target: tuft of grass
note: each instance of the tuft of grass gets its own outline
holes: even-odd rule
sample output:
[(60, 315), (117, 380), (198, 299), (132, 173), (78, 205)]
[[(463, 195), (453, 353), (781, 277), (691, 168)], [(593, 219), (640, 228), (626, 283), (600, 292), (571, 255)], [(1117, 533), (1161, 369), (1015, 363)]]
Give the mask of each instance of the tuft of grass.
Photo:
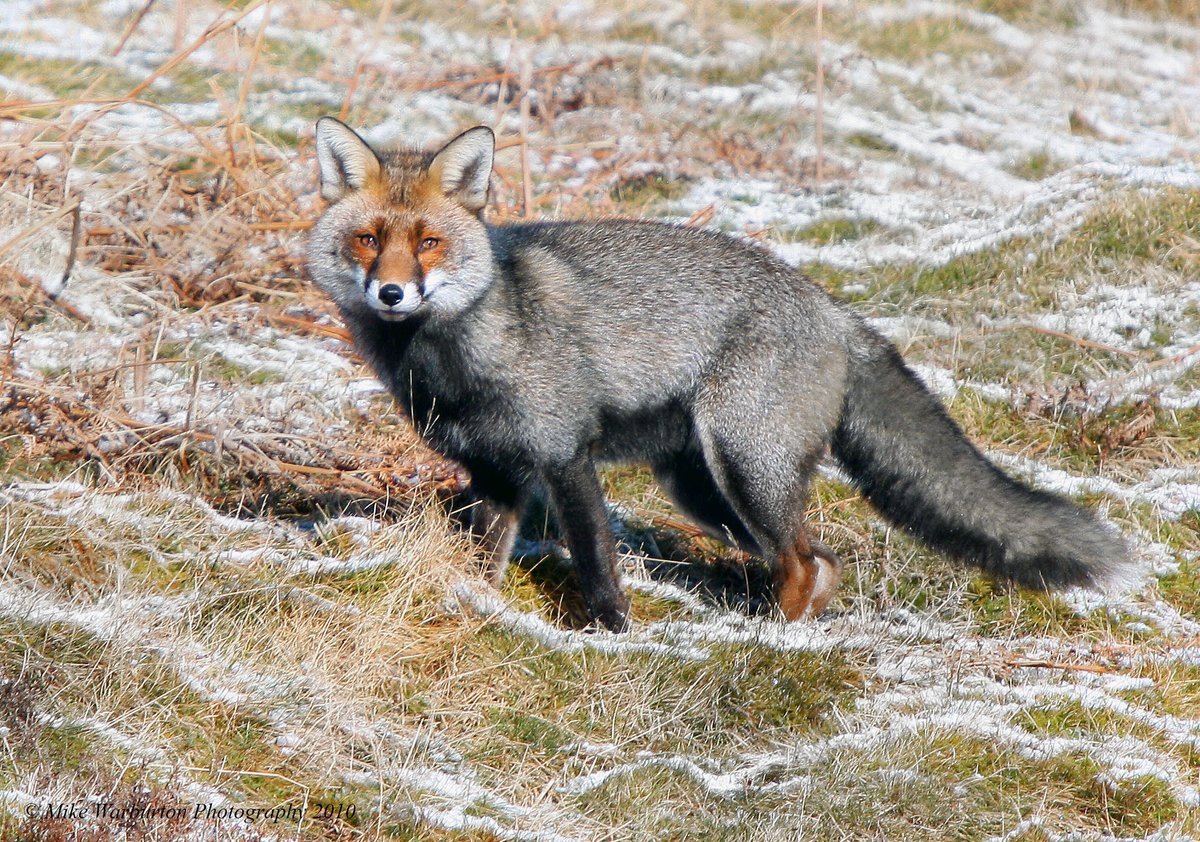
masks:
[(229, 72), (212, 68), (184, 64), (177, 67), (164, 77), (169, 81), (169, 88), (151, 97), (155, 99), (189, 103), (201, 103), (213, 101), (215, 89), (228, 100), (236, 98), (236, 94), (240, 81), (238, 76)]
[(1200, 616), (1200, 513), (1193, 510), (1183, 514), (1178, 521), (1162, 523), (1158, 528), (1160, 534), (1158, 539), (1166, 542), (1173, 548), (1178, 548), (1178, 572), (1159, 578), (1157, 590), (1168, 603), (1190, 616)]
[(1061, 31), (1067, 31), (1077, 28), (1082, 21), (1082, 11), (1077, 0), (979, 0), (978, 7), (982, 11), (996, 15), (1011, 23), (1020, 25), (1041, 27), (1052, 26)]
[(959, 58), (995, 49), (995, 44), (987, 34), (966, 23), (950, 18), (928, 17), (909, 20), (891, 21), (879, 26), (863, 27), (852, 27), (855, 40), (866, 53), (910, 62), (924, 59), (938, 52)]
[(894, 153), (899, 150), (894, 144), (878, 135), (870, 132), (864, 131), (860, 132), (854, 132), (846, 136), (845, 142), (852, 146), (871, 151), (890, 153)]
[(864, 238), (880, 231), (882, 226), (874, 220), (867, 218), (836, 217), (818, 221), (806, 227), (781, 232), (781, 239), (785, 242), (804, 242), (819, 245), (833, 245)]
[(263, 61), (270, 65), (284, 67), (301, 74), (310, 75), (315, 73), (329, 60), (321, 50), (299, 37), (291, 39), (264, 37), (263, 42)]
[[(1200, 209), (1200, 191), (1170, 190), (1151, 196), (1128, 192), (1095, 211), (1071, 236), (1048, 246), (1022, 238), (1011, 240), (994, 249), (968, 254), (932, 268), (916, 265), (880, 267), (861, 271), (855, 278), (820, 266), (807, 268), (814, 277), (831, 281), (852, 280), (868, 283), (871, 299), (878, 306), (902, 308), (913, 314), (929, 313), (943, 320), (968, 324), (981, 312), (1005, 315), (1015, 310), (1026, 311), (1061, 307), (1061, 291), (1080, 277), (1124, 279), (1135, 273), (1145, 273), (1148, 266), (1162, 267), (1185, 277), (1200, 271), (1200, 250), (1195, 249), (1194, 222)], [(1014, 351), (1026, 345), (1024, 335)]]
[(96, 62), (76, 62), (60, 59), (38, 58), (7, 50), (0, 50), (0, 74), (44, 87), (63, 99), (81, 98), (85, 96), (98, 99), (123, 96), (139, 82), (114, 68)]
[(1115, 6), (1124, 13), (1135, 13), (1154, 19), (1173, 18), (1190, 23), (1195, 23), (1200, 20), (1200, 5), (1193, 0), (1115, 0)]
[(1065, 167), (1062, 163), (1056, 160), (1047, 151), (1039, 151), (1031, 154), (1014, 162), (1006, 168), (1008, 172), (1020, 178), (1031, 181), (1042, 180), (1059, 172)]
[(752, 61), (727, 65), (706, 65), (699, 73), (698, 79), (705, 84), (716, 85), (743, 86), (761, 81), (765, 75), (785, 69), (794, 70), (808, 63), (804, 55), (789, 56), (782, 54), (782, 50), (762, 55)]
[(609, 190), (610, 199), (623, 207), (632, 215), (651, 215), (655, 210), (664, 211), (667, 203), (681, 198), (687, 193), (688, 185), (685, 178), (656, 172), (624, 178)]
[(1196, 221), (1200, 216), (1200, 191), (1170, 189), (1160, 194), (1150, 195), (1134, 193), (1115, 200), (1109, 208), (1092, 215), (1062, 247), (1061, 257), (1080, 257), (1094, 263), (1109, 261), (1150, 261), (1180, 273), (1193, 274), (1200, 269), (1200, 251), (1195, 242)]

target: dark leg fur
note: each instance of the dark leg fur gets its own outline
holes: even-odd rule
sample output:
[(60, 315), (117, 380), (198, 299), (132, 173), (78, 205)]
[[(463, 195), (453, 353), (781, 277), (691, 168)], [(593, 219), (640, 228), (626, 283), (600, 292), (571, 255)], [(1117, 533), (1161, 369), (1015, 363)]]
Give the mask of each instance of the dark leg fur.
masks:
[(517, 535), (519, 518), (524, 498), (517, 486), (486, 465), (477, 464), (468, 469), (472, 479), (466, 495), (466, 504), (454, 514), (488, 556), (486, 576), (493, 586), (499, 586), (503, 579)]
[(705, 463), (702, 452), (697, 447), (679, 454), (674, 458), (656, 463), (653, 467), (653, 473), (665, 492), (680, 511), (712, 537), (730, 544), (754, 555), (762, 555), (761, 550), (719, 486)]
[(566, 464), (546, 473), (545, 480), (565, 533), (583, 595), (591, 617), (598, 623), (614, 631), (624, 630), (627, 623), (628, 600), (620, 588), (615, 549), (601, 488), (592, 459), (585, 451)]

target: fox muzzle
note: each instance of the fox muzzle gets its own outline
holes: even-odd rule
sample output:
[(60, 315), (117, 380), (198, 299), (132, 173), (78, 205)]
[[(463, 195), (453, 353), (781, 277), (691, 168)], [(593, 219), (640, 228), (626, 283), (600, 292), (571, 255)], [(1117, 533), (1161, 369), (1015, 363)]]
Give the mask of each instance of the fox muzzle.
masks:
[(404, 290), (400, 285), (392, 283), (383, 286), (379, 289), (378, 296), (379, 300), (386, 306), (390, 308), (400, 303), (404, 297)]
[(381, 283), (373, 277), (366, 285), (365, 296), (367, 304), (385, 321), (399, 321), (409, 316), (422, 306), (425, 296), (423, 285), (412, 279), (404, 283), (390, 282)]

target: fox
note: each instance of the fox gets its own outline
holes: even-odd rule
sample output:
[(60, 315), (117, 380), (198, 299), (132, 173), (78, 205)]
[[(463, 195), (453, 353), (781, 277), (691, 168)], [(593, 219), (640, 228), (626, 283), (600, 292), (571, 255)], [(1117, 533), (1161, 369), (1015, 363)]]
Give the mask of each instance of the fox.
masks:
[(337, 118), (322, 117), (314, 130), (320, 194), (328, 205), (310, 230), (306, 259), (309, 276), (332, 298), (357, 348), (426, 442), (469, 474), (469, 531), (483, 554), (489, 579), (498, 584), (514, 547), (520, 516), (533, 494), (547, 494), (557, 513), (592, 628), (626, 630), (630, 616), (597, 466), (617, 461), (646, 464), (672, 503), (705, 533), (766, 563), (775, 607), (786, 621), (817, 617), (830, 604), (842, 576), (842, 559), (805, 528), (805, 507), (812, 478), (828, 453), (882, 517), (932, 548), (995, 577), (1028, 588), (1102, 587), (1127, 561), (1119, 531), (1073, 502), (1013, 479), (986, 459), (887, 339), (851, 308), (760, 244), (696, 226), (635, 219), (486, 221), (496, 137), (488, 126), (471, 127), (437, 149), (373, 147)]

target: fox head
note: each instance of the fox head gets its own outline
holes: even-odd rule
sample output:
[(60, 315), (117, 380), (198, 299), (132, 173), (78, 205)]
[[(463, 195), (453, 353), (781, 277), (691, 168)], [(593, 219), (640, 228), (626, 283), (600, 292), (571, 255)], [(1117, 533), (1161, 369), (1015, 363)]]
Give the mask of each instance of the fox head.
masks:
[(332, 203), (311, 230), (308, 246), (308, 267), (311, 277), (329, 294), (348, 317), (400, 321), (420, 314), (433, 318), (449, 318), (466, 310), (488, 289), (493, 273), (492, 255), (482, 215), (487, 200), (494, 150), (494, 134), (484, 125), (465, 131), (434, 153), (406, 150), (376, 152), (351, 129), (332, 117), (323, 117), (316, 124), (316, 143), (322, 197)]

